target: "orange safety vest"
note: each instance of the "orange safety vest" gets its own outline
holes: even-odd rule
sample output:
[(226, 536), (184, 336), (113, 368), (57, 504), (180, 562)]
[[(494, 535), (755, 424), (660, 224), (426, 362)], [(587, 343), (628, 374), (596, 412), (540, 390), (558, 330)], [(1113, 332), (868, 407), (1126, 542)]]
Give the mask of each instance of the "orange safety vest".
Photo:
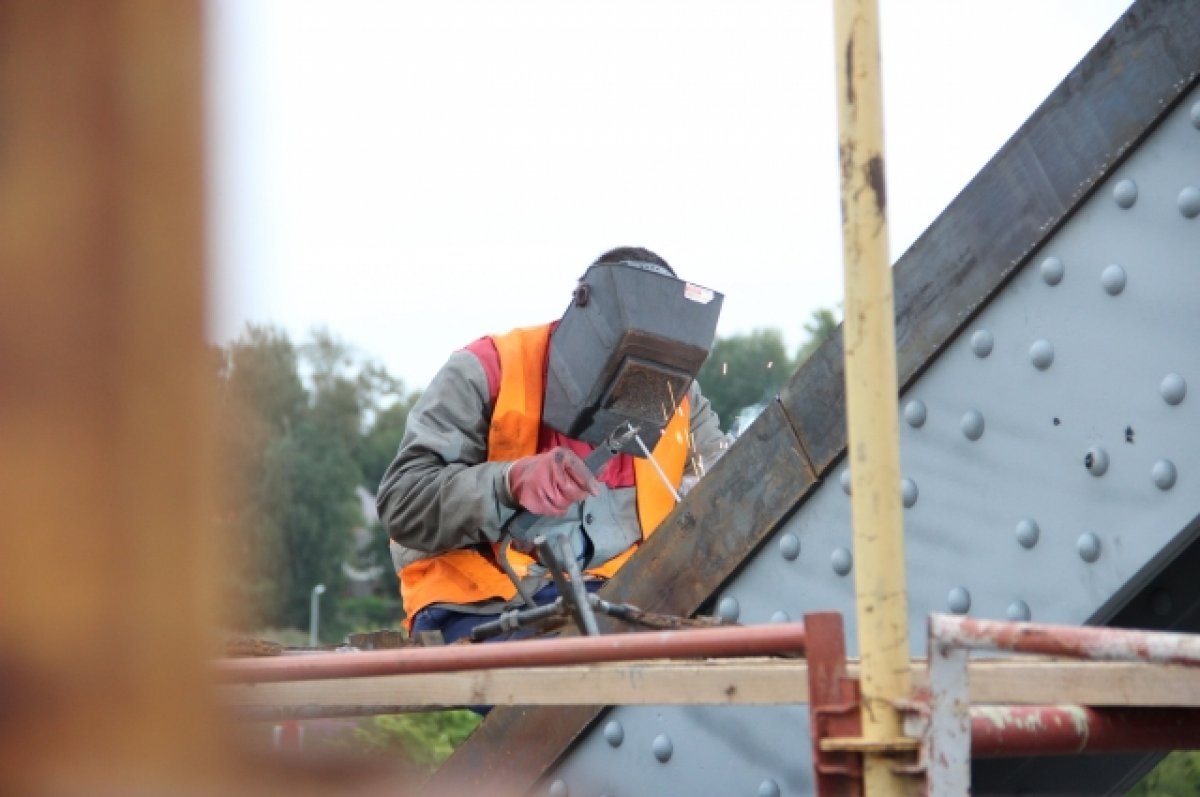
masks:
[[(552, 324), (517, 329), (492, 338), (500, 359), (500, 384), (489, 432), (488, 461), (510, 461), (537, 453), (544, 391), (546, 357)], [(512, 600), (517, 589), (499, 567), (473, 547), (448, 551), (407, 565), (398, 572), (408, 626), (417, 612), (431, 603), (467, 604), (492, 599)], [(674, 506), (674, 499), (648, 460), (636, 457), (634, 464), (637, 510), (643, 538), (648, 538)], [(653, 451), (655, 459), (677, 489), (681, 482), (687, 455), (690, 418), (688, 399), (684, 398)], [(609, 578), (632, 556), (637, 544), (599, 567), (586, 571), (593, 575)], [(519, 576), (523, 576), (533, 559), (510, 550), (509, 559)]]

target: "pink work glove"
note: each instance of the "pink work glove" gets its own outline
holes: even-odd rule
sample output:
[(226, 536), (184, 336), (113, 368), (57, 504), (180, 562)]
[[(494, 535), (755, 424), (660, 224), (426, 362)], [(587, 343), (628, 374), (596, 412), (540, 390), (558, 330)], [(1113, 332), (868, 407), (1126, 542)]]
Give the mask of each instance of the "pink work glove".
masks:
[(510, 492), (516, 502), (526, 509), (538, 515), (561, 516), (574, 503), (590, 495), (595, 496), (599, 494), (599, 484), (580, 457), (566, 447), (557, 447), (549, 451), (514, 461), (508, 472), (508, 484)]

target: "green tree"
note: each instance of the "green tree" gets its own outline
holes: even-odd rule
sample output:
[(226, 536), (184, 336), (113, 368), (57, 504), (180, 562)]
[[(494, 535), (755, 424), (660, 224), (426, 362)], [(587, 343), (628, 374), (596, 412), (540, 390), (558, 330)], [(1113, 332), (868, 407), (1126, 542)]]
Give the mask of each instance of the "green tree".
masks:
[(822, 308), (813, 312), (809, 321), (804, 324), (804, 328), (807, 338), (798, 349), (792, 364), (794, 369), (798, 367), (829, 338), (836, 332), (839, 323), (833, 311), (826, 308)]
[(732, 430), (741, 411), (769, 401), (781, 390), (802, 362), (836, 331), (839, 323), (832, 310), (822, 308), (815, 311), (804, 325), (806, 337), (793, 358), (788, 358), (781, 331), (774, 329), (758, 329), (750, 333), (717, 338), (697, 378), (726, 431)]
[(321, 429), (317, 424), (306, 421), (276, 440), (269, 449), (265, 474), (272, 513), (283, 529), (283, 552), (270, 566), (276, 568), (285, 595), (274, 623), (294, 627), (304, 627), (309, 621), (311, 589), (318, 584), (326, 584), (327, 590), (324, 605), (332, 616), (336, 609), (344, 579), (341, 565), (351, 554), (354, 529), (364, 523), (354, 490), (360, 480), (360, 474), (344, 443)]
[(311, 588), (321, 582), (328, 588), (322, 602), (323, 638), (334, 639), (362, 617), (377, 619), (387, 610), (399, 619), (397, 593), (390, 565), (385, 566), (384, 594), (370, 605), (341, 607), (344, 561), (361, 566), (363, 559), (385, 558), (388, 553), (377, 532), (370, 539), (381, 551), (355, 551), (355, 530), (365, 526), (356, 491), (361, 486), (373, 494), (384, 468), (395, 451), (414, 397), (405, 395), (403, 385), (378, 364), (364, 359), (326, 330), (315, 330), (304, 344), (296, 348), (284, 332), (270, 327), (250, 326), (238, 340), (216, 354), (216, 366), (223, 416), (223, 449), (226, 456), (223, 522), (236, 554), (225, 588), (236, 611), (231, 621), (239, 629), (284, 626), (304, 628), (309, 622)]
[(775, 329), (759, 329), (750, 333), (717, 339), (697, 377), (705, 396), (711, 403), (720, 420), (723, 429), (729, 430), (742, 409), (771, 399), (791, 375), (790, 363), (781, 333)]
[(269, 453), (302, 418), (308, 397), (297, 372), (297, 352), (284, 332), (269, 327), (250, 325), (239, 339), (219, 352), (217, 372), (220, 419), (218, 445), (223, 456), (220, 521), (232, 553), (231, 567), (225, 572), (224, 592), (233, 615), (228, 621), (237, 628), (254, 627), (279, 616), (286, 601), (286, 573), (273, 565), (286, 557), (286, 536), (282, 518), (277, 514), (276, 479), (272, 472), (278, 459)]
[(397, 453), (406, 426), (409, 413), (419, 397), (419, 392), (405, 395), (401, 385), (390, 390), (380, 391), (378, 395), (392, 398), (391, 403), (379, 407), (373, 412), (370, 424), (356, 453), (357, 462), (363, 474), (364, 485), (372, 494), (377, 489), (387, 468)]

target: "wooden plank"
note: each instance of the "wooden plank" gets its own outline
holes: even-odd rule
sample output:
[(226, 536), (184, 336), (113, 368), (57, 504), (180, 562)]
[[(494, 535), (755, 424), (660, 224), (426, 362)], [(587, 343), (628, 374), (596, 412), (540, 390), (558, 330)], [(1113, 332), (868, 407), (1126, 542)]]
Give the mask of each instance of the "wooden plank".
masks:
[[(814, 473), (777, 401), (771, 404), (667, 519), (601, 593), (610, 600), (632, 603), (646, 610), (681, 615), (692, 615), (762, 542), (815, 483)], [(523, 790), (530, 787), (586, 728), (602, 714), (602, 705), (549, 707), (498, 707), (435, 776), (432, 785), (447, 788), (483, 787), (496, 780)], [(601, 617), (602, 632), (626, 630)]]
[[(395, 713), (465, 705), (586, 706), (598, 702), (614, 705), (763, 705), (807, 703), (807, 662), (802, 659), (717, 659), (700, 662), (660, 661), (389, 676), (224, 686), (219, 692), (223, 702), (239, 715), (255, 718), (342, 716)], [(1200, 668), (1138, 663), (1013, 659), (1009, 660), (972, 660), (969, 665), (970, 699), (975, 704), (1063, 704), (1099, 706), (1159, 706), (1200, 707)], [(929, 685), (925, 661), (912, 662), (914, 685), (922, 687)], [(858, 662), (850, 661), (847, 672), (857, 677)]]
[(323, 708), (391, 705), (397, 711), (416, 708), (476, 705), (504, 705), (549, 706), (607, 704), (647, 704), (764, 705), (807, 701), (806, 666), (802, 660), (710, 660), (702, 662), (663, 661), (484, 670), (460, 673), (443, 673), (229, 686), (220, 691), (227, 703), (238, 708), (311, 707), (314, 716)]
[[(1102, 706), (1159, 706), (1200, 707), (1200, 668), (1140, 663), (1049, 660), (974, 660), (969, 663), (968, 676), (971, 702), (982, 704), (1016, 703), (1035, 704), (1060, 704)], [(925, 671), (921, 670), (921, 682), (925, 684)]]
[[(1200, 70), (1200, 4), (1145, 0), (1134, 4), (894, 266), (898, 382), (903, 390), (934, 358), (1088, 196), (1098, 184), (1195, 83)], [(819, 475), (824, 473), (846, 448), (841, 337), (827, 343), (799, 369), (780, 396)]]

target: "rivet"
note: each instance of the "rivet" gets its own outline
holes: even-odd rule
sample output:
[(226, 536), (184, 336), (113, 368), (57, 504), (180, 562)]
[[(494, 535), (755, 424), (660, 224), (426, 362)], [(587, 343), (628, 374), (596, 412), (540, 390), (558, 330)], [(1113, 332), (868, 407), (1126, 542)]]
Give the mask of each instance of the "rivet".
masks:
[(1154, 614), (1161, 617), (1169, 615), (1173, 610), (1173, 599), (1170, 593), (1164, 589), (1158, 589), (1151, 597), (1151, 608)]
[(1084, 464), (1087, 470), (1094, 476), (1098, 477), (1105, 474), (1109, 466), (1109, 458), (1106, 451), (1102, 447), (1096, 446), (1092, 446), (1086, 453), (1084, 459)]
[(905, 508), (911, 508), (917, 502), (919, 495), (919, 491), (915, 481), (904, 477), (901, 482), (902, 501)]
[(795, 534), (789, 532), (782, 535), (779, 542), (779, 551), (783, 558), (788, 561), (794, 561), (798, 556), (800, 552), (800, 542), (798, 538)]
[(1200, 188), (1193, 186), (1187, 186), (1181, 190), (1178, 199), (1178, 206), (1181, 213), (1184, 217), (1191, 219), (1200, 215)]
[(984, 431), (984, 419), (981, 413), (975, 410), (970, 410), (962, 416), (960, 425), (962, 432), (967, 439), (974, 441), (978, 440), (982, 435)]
[(1160, 384), (1160, 393), (1165, 401), (1170, 405), (1174, 406), (1180, 404), (1183, 400), (1187, 391), (1186, 381), (1178, 373), (1170, 373), (1165, 376)]
[(1098, 537), (1089, 531), (1079, 536), (1077, 543), (1077, 550), (1080, 556), (1085, 562), (1092, 563), (1098, 560), (1101, 552), (1101, 543)]
[(978, 358), (986, 358), (993, 351), (994, 341), (992, 333), (985, 329), (979, 329), (974, 332), (971, 338), (970, 345), (973, 352)]
[(1065, 273), (1065, 267), (1060, 258), (1051, 256), (1043, 260), (1040, 269), (1042, 278), (1049, 286), (1057, 286), (1062, 280)]
[(567, 786), (563, 780), (560, 779), (555, 781), (549, 786), (548, 793), (550, 797), (568, 797), (569, 794)]
[(919, 428), (924, 425), (927, 418), (927, 412), (925, 404), (919, 400), (912, 400), (907, 402), (904, 408), (904, 417), (906, 422), (913, 428)]
[(1039, 370), (1046, 370), (1053, 363), (1054, 357), (1054, 349), (1052, 344), (1046, 339), (1038, 339), (1033, 342), (1029, 350), (1029, 355), (1031, 363)]
[(773, 613), (770, 619), (770, 623), (787, 623), (791, 621), (790, 615), (784, 611), (780, 610)]
[(1152, 468), (1152, 475), (1155, 485), (1160, 489), (1165, 491), (1170, 489), (1175, 485), (1177, 477), (1177, 471), (1175, 465), (1169, 460), (1163, 459), (1156, 462)]
[(971, 604), (971, 598), (969, 593), (964, 587), (954, 587), (949, 592), (947, 598), (947, 605), (949, 610), (956, 614), (965, 614), (969, 611)]
[(1137, 199), (1138, 195), (1138, 189), (1136, 183), (1129, 179), (1121, 179), (1115, 186), (1113, 190), (1113, 196), (1117, 204), (1122, 208), (1127, 209), (1133, 206)]
[(625, 736), (622, 724), (615, 720), (611, 720), (606, 724), (603, 732), (606, 740), (610, 745), (615, 748), (620, 746), (623, 742)]
[(740, 605), (736, 598), (729, 596), (725, 596), (718, 602), (717, 613), (718, 617), (727, 622), (736, 622), (740, 614)]
[(841, 472), (839, 479), (840, 485), (844, 493), (847, 495), (851, 495), (851, 476), (849, 468), (847, 468)]
[(1009, 620), (1016, 622), (1028, 622), (1031, 618), (1031, 612), (1027, 603), (1022, 600), (1014, 600), (1007, 608), (1006, 615)]
[(1024, 518), (1017, 523), (1015, 532), (1017, 540), (1021, 546), (1027, 549), (1031, 549), (1037, 544), (1040, 534), (1040, 529), (1036, 521), (1031, 518)]
[(669, 737), (664, 734), (660, 734), (653, 740), (652, 747), (653, 754), (660, 762), (665, 763), (672, 757), (673, 751), (673, 745)]
[(832, 567), (835, 573), (841, 576), (847, 575), (852, 569), (853, 558), (851, 553), (846, 547), (839, 547), (832, 552), (831, 559)]
[(758, 797), (780, 797), (781, 792), (778, 783), (772, 779), (769, 778), (762, 781), (758, 789)]
[(1124, 290), (1127, 280), (1125, 271), (1120, 265), (1114, 264), (1110, 264), (1103, 269), (1101, 276), (1101, 282), (1104, 289), (1108, 294), (1115, 296), (1119, 294)]

